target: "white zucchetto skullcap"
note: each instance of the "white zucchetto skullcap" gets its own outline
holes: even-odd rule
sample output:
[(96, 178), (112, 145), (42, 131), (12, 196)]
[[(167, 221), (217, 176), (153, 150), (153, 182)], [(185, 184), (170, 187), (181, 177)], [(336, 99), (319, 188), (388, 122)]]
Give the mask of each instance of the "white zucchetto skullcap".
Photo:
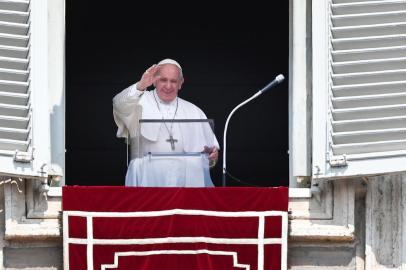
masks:
[(182, 69), (179, 63), (176, 61), (172, 59), (168, 59), (170, 58), (166, 59), (165, 59), (159, 62), (157, 65), (172, 64), (176, 66), (182, 71)]

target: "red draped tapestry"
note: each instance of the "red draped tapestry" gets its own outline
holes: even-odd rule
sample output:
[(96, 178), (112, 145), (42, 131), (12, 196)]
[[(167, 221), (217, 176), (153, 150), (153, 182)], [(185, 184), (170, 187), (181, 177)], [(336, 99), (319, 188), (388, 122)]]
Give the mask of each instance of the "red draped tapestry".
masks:
[(283, 187), (279, 188), (153, 188), (65, 186), (63, 190), (64, 270), (151, 269), (157, 270), (174, 269), (196, 269), (207, 270), (216, 269), (225, 270), (232, 269), (267, 270), (286, 269), (288, 189)]

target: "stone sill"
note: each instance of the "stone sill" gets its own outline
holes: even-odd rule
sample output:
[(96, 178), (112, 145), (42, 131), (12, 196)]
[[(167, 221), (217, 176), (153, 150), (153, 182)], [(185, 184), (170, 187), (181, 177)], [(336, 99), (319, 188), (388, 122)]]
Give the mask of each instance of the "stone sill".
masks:
[(293, 198), (291, 199), (298, 198), (310, 198), (312, 197), (311, 190), (310, 188), (289, 188), (289, 198)]
[(62, 196), (62, 187), (50, 187), (49, 191), (48, 192), (48, 196), (51, 197), (57, 197), (61, 198)]
[(35, 224), (30, 223), (6, 224), (5, 239), (15, 241), (33, 241), (31, 240), (40, 241), (51, 241), (61, 239), (62, 235), (58, 220), (56, 220), (53, 222), (49, 222), (50, 220), (47, 222)]
[(355, 231), (353, 226), (326, 225), (314, 224), (304, 224), (301, 222), (297, 222), (290, 225), (289, 240), (295, 242), (321, 241), (349, 242), (354, 241), (355, 239)]

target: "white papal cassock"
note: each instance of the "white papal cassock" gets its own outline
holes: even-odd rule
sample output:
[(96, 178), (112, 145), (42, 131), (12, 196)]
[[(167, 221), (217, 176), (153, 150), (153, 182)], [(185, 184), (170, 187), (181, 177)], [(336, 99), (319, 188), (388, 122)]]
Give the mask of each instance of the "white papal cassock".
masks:
[[(180, 156), (159, 156), (144, 154), (149, 152), (182, 153), (197, 153), (203, 151), (204, 146), (220, 148), (218, 142), (208, 123), (165, 123), (144, 123), (140, 126), (139, 119), (164, 119), (168, 120), (177, 119), (208, 119), (202, 110), (193, 104), (180, 98), (169, 103), (165, 103), (161, 101), (155, 91), (138, 91), (135, 84), (116, 95), (113, 100), (113, 111), (114, 119), (118, 127), (117, 137), (130, 138), (131, 150), (131, 158), (126, 177), (126, 186), (175, 187), (196, 187), (213, 186), (210, 176), (208, 158), (204, 155)], [(171, 133), (176, 140), (175, 149), (171, 149), (171, 144), (167, 141)]]

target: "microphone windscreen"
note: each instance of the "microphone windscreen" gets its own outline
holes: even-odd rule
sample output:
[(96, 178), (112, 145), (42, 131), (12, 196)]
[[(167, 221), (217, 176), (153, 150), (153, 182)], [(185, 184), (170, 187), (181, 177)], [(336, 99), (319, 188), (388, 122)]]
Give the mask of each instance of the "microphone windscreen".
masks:
[(276, 81), (279, 83), (280, 83), (286, 78), (281, 74), (280, 74), (276, 77)]

